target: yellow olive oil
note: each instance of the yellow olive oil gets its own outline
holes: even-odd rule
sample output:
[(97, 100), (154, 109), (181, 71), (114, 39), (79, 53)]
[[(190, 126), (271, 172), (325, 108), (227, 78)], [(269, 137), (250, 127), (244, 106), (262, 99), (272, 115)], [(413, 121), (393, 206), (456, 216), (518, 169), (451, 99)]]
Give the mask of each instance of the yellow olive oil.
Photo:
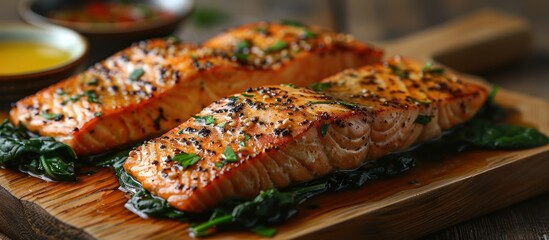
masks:
[(61, 65), (70, 59), (70, 54), (67, 52), (57, 48), (41, 43), (29, 41), (0, 41), (0, 75), (15, 75), (36, 72)]

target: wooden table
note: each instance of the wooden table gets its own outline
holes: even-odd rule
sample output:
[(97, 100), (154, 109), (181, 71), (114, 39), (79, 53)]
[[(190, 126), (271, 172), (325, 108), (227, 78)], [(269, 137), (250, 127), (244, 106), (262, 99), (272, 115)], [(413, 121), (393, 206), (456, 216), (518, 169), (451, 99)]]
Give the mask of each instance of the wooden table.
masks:
[[(399, 1), (398, 5), (392, 2), (379, 0), (373, 1), (350, 0), (346, 1), (296, 1), (292, 0), (276, 1), (254, 1), (238, 0), (226, 5), (226, 1), (200, 0), (197, 4), (199, 8), (214, 8), (226, 13), (226, 17), (221, 23), (210, 28), (201, 28), (191, 23), (184, 25), (177, 34), (186, 40), (200, 41), (208, 38), (225, 27), (256, 20), (270, 20), (283, 18), (300, 20), (350, 32), (358, 38), (365, 41), (380, 41), (403, 36), (472, 11), (480, 7), (495, 7), (512, 13), (521, 15), (530, 21), (534, 30), (532, 51), (525, 57), (509, 64), (477, 74), (505, 88), (535, 96), (549, 99), (549, 30), (549, 17), (546, 12), (549, 7), (549, 2), (525, 1), (498, 1), (499, 7), (482, 0), (467, 2), (449, 0), (424, 3), (418, 0), (410, 1)], [(426, 239), (549, 239), (549, 193), (537, 197), (484, 216), (453, 226), (425, 237)], [(15, 10), (16, 1), (3, 1), (0, 5), (0, 20), (15, 20), (17, 16)], [(540, 111), (549, 111), (549, 109), (540, 109)], [(5, 237), (0, 233), (0, 239)]]

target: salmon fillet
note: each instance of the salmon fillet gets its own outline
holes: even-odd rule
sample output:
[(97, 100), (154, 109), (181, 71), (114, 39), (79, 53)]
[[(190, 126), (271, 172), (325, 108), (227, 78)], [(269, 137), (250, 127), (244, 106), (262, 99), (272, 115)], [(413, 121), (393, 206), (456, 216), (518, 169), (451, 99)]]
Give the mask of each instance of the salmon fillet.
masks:
[(183, 211), (200, 212), (209, 209), (229, 197), (254, 197), (261, 191), (271, 187), (282, 188), (294, 184), (309, 181), (339, 169), (353, 169), (366, 162), (439, 136), (444, 131), (468, 120), (479, 110), (487, 96), (487, 90), (482, 86), (464, 81), (453, 75), (444, 73), (439, 69), (422, 68), (419, 63), (401, 58), (392, 58), (387, 63), (347, 70), (325, 80), (315, 86), (320, 92), (288, 85), (274, 85), (249, 89), (243, 93), (224, 98), (213, 103), (198, 114), (162, 136), (148, 141), (131, 152), (124, 165), (125, 170), (136, 179), (150, 192), (167, 200), (171, 206)]
[(298, 85), (305, 86), (347, 68), (360, 66), (380, 61), (383, 52), (356, 41), (352, 37), (312, 26), (298, 26), (275, 23), (256, 23), (239, 27), (228, 31), (200, 46), (161, 39), (156, 39), (138, 43), (89, 68), (84, 72), (53, 85), (17, 102), (10, 112), (10, 119), (15, 124), (23, 124), (30, 130), (45, 136), (51, 136), (71, 146), (78, 155), (91, 155), (160, 135), (173, 128), (215, 100), (232, 93), (242, 91), (249, 87), (283, 83), (289, 79)]

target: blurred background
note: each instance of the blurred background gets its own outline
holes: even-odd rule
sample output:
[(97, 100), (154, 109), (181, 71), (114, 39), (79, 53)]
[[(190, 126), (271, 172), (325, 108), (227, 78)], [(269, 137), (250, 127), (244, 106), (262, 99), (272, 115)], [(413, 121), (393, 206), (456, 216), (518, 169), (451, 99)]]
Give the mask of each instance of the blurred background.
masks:
[[(229, 1), (217, 0), (196, 0), (194, 4), (194, 9), (175, 29), (174, 35), (179, 37), (185, 41), (200, 42), (217, 34), (224, 29), (244, 23), (265, 20), (292, 19), (348, 33), (365, 42), (378, 42), (397, 39), (434, 26), (484, 8), (491, 8), (522, 17), (528, 21), (532, 29), (532, 41), (531, 50), (524, 56), (504, 65), (474, 73), (502, 87), (549, 100), (549, 0), (444, 0), (435, 1), (415, 0), (402, 1), (394, 0), (280, 0), (276, 1), (260, 0), (233, 0)], [(428, 239), (549, 239), (549, 193), (482, 217), (446, 229), (426, 237)], [(19, 1), (9, 0), (0, 0), (0, 21), (21, 21), (17, 9)], [(116, 49), (108, 48), (109, 42), (114, 42), (118, 39), (114, 37), (103, 42), (100, 48), (94, 47), (84, 65), (90, 65), (107, 56)]]
[[(200, 42), (213, 36), (223, 29), (244, 23), (263, 20), (293, 19), (345, 32), (349, 32), (362, 41), (373, 42), (399, 38), (484, 8), (496, 9), (519, 16), (529, 21), (533, 30), (532, 51), (526, 56), (509, 65), (501, 66), (497, 69), (476, 73), (504, 87), (548, 99), (549, 81), (541, 81), (549, 78), (549, 0), (444, 0), (436, 1), (414, 0), (410, 1), (388, 0), (280, 0), (276, 1), (260, 0), (233, 0), (229, 2), (220, 0), (199, 0), (194, 2), (194, 9), (190, 16), (177, 27), (174, 34), (186, 41)], [(17, 8), (19, 1), (4, 0), (0, 2), (0, 20), (19, 20)], [(87, 62), (88, 66), (109, 55), (112, 50), (108, 48), (109, 42), (115, 42), (119, 36), (100, 44), (102, 49), (93, 49)], [(59, 1), (51, 0), (46, 2), (54, 3)]]

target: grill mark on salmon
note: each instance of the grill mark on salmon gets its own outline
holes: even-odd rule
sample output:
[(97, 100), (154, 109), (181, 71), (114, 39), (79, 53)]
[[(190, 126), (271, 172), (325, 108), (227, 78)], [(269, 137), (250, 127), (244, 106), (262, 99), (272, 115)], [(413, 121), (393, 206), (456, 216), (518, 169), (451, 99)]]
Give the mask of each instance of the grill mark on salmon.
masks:
[[(449, 73), (441, 74), (422, 72), (420, 63), (406, 59), (392, 58), (387, 63), (347, 70), (321, 82), (329, 86), (322, 92), (288, 86), (269, 86), (250, 89), (242, 94), (238, 94), (218, 100), (200, 112), (198, 116), (214, 118), (215, 123), (206, 125), (204, 121), (190, 119), (158, 138), (150, 140), (131, 152), (124, 165), (125, 170), (140, 182), (148, 191), (167, 200), (171, 206), (184, 211), (199, 212), (209, 209), (228, 197), (255, 197), (260, 191), (271, 187), (282, 188), (294, 184), (308, 181), (339, 169), (351, 169), (390, 153), (406, 149), (415, 144), (436, 138), (444, 131), (471, 118), (483, 104), (488, 92), (483, 86), (464, 81)], [(201, 157), (197, 163), (184, 169), (175, 161), (171, 160), (176, 154), (196, 154)], [(223, 153), (227, 147), (236, 152), (237, 160), (232, 163)], [(205, 137), (185, 129), (207, 129), (211, 132)], [(433, 119), (424, 125), (415, 121), (421, 115), (429, 116)], [(395, 74), (394, 65), (407, 72), (407, 77)], [(324, 124), (329, 124), (326, 133), (321, 129)], [(218, 125), (225, 122), (223, 128)]]
[[(160, 39), (151, 40), (138, 43), (89, 68), (84, 72), (51, 86), (17, 102), (10, 112), (10, 120), (16, 124), (23, 124), (30, 130), (45, 136), (52, 136), (74, 148), (77, 155), (90, 155), (157, 136), (171, 129), (215, 100), (228, 94), (243, 91), (249, 87), (256, 87), (268, 84), (280, 84), (290, 79), (297, 85), (305, 86), (347, 68), (360, 66), (380, 61), (382, 52), (356, 41), (350, 36), (314, 27), (287, 26), (275, 23), (255, 23), (229, 30), (200, 46)], [(61, 119), (49, 119), (47, 114), (61, 114)], [(262, 28), (261, 35), (256, 31)]]

